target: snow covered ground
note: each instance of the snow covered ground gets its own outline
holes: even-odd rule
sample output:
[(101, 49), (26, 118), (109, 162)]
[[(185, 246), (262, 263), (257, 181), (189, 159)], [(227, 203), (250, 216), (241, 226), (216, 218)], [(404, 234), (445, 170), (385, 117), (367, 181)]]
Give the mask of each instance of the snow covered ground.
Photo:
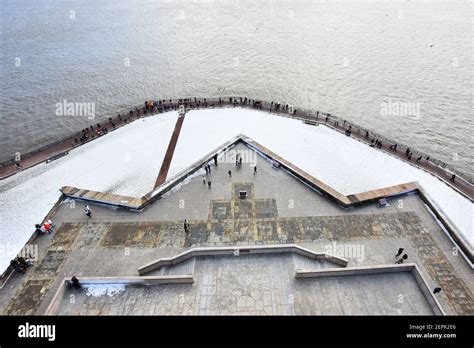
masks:
[(84, 285), (86, 296), (90, 296), (97, 297), (105, 296), (114, 297), (114, 296), (119, 294), (124, 291), (125, 291), (125, 285), (123, 284), (97, 284), (93, 285), (87, 284), (89, 285)]
[[(274, 116), (268, 113), (238, 108), (197, 110), (187, 113), (167, 178), (174, 175), (231, 138), (241, 133), (247, 135), (271, 150), (344, 194), (351, 194), (417, 180), (432, 199), (464, 236), (472, 246), (474, 242), (473, 222), (474, 204), (431, 175), (399, 160), (323, 126), (312, 126), (296, 120)], [(34, 224), (42, 220), (60, 196), (59, 188), (65, 185), (138, 197), (150, 191), (153, 187), (178, 116), (175, 111), (140, 120), (70, 152), (67, 156), (47, 164), (42, 164), (0, 182), (0, 273), (7, 267), (9, 262), (28, 240), (34, 229)]]
[(59, 189), (63, 186), (70, 186), (131, 196), (141, 196), (152, 189), (161, 166), (177, 117), (177, 113), (167, 113), (154, 117), (141, 119), (71, 151), (68, 155), (47, 164), (43, 163), (15, 175), (0, 182), (0, 275), (34, 232), (34, 223), (40, 223), (60, 197)]

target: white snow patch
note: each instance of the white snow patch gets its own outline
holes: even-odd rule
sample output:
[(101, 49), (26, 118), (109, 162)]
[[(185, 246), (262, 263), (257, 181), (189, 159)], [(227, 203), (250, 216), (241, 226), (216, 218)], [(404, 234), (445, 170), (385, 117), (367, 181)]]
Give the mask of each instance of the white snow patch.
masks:
[(86, 296), (100, 297), (101, 296), (108, 296), (112, 297), (124, 291), (125, 289), (125, 285), (121, 284), (100, 284), (94, 285), (96, 284), (92, 285), (84, 285), (83, 287), (85, 290)]

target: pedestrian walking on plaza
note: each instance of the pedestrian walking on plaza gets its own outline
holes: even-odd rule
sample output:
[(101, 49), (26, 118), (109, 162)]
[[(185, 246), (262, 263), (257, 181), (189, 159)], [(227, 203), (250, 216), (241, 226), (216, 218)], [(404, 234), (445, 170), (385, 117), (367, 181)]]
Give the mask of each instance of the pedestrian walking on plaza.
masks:
[(399, 256), (403, 253), (404, 249), (405, 248), (399, 248), (397, 254), (394, 256), (397, 257)]
[(231, 170), (228, 171), (229, 178), (231, 178)]
[(211, 181), (208, 181), (208, 187), (210, 190), (211, 186)]
[(205, 176), (202, 177), (203, 181), (203, 184), (206, 184), (206, 180)]
[(185, 219), (184, 222), (184, 231), (187, 233), (189, 230), (189, 224), (187, 223), (187, 219)]
[(218, 165), (217, 158), (217, 154), (215, 154), (214, 157), (214, 163), (216, 167)]
[(257, 174), (257, 166), (255, 166), (254, 169), (254, 175)]
[(91, 214), (92, 214), (91, 210), (88, 205), (85, 205), (85, 211), (86, 217), (87, 215), (90, 219), (91, 218)]

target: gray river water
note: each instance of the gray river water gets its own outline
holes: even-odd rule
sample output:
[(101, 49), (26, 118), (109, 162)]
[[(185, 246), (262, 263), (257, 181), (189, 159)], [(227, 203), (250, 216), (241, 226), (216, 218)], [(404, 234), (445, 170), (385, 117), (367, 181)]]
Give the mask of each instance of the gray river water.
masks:
[[(329, 112), (430, 154), (469, 174), (474, 173), (473, 58), (472, 4), (467, 1), (432, 2), (410, 1), (390, 1), (370, 2), (226, 0), (188, 1), (61, 0), (49, 1), (1, 0), (0, 80), (0, 162), (12, 158), (16, 152), (24, 153), (47, 144), (115, 114), (120, 109), (151, 99), (239, 95), (297, 105), (301, 107)], [(95, 119), (92, 123), (89, 116), (58, 116), (56, 104), (66, 101), (94, 104)]]

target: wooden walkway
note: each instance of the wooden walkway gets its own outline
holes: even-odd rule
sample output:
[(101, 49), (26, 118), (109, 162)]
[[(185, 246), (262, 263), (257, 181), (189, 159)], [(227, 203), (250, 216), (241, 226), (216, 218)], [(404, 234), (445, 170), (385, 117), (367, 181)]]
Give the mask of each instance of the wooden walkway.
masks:
[(165, 182), (168, 174), (169, 169), (174, 153), (176, 146), (185, 117), (185, 113), (179, 115), (171, 138), (160, 170), (159, 174), (155, 183), (154, 188), (156, 188)]
[(139, 208), (143, 205), (144, 197), (139, 197), (137, 198), (102, 192), (83, 189), (76, 188), (74, 187), (67, 186), (60, 188), (63, 195), (67, 197), (93, 202), (101, 204), (116, 206), (134, 210)]

